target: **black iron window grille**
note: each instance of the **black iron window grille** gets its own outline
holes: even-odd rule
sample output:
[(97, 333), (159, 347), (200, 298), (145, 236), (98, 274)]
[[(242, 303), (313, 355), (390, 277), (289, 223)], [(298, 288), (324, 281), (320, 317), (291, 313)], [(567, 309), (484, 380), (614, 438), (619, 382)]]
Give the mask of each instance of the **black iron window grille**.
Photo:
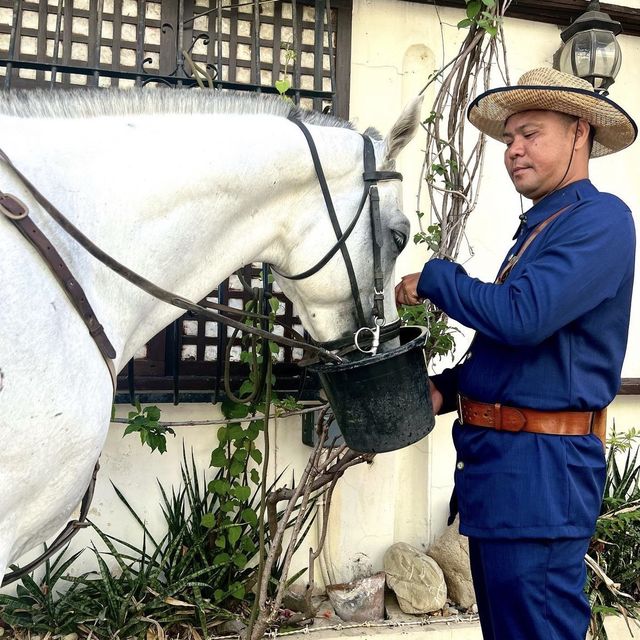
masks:
[[(5, 90), (24, 88), (144, 87), (151, 86), (191, 87), (198, 85), (189, 59), (202, 70), (201, 79), (217, 88), (277, 93), (276, 84), (287, 70), (291, 80), (290, 97), (299, 105), (348, 118), (351, 27), (351, 0), (142, 0), (0, 0), (0, 82)], [(117, 402), (213, 401), (221, 397), (224, 352), (232, 334), (225, 326), (186, 314), (142, 347), (118, 378)], [(278, 354), (276, 391), (297, 392), (307, 384), (296, 362), (302, 356), (296, 349), (282, 348)], [(217, 286), (201, 304), (211, 301), (243, 307), (250, 297), (235, 276)], [(277, 289), (272, 293), (280, 302), (278, 317), (300, 331), (301, 327), (291, 304)], [(231, 379), (236, 382), (246, 374), (239, 360), (239, 343), (231, 346)], [(245, 266), (243, 279), (261, 287), (262, 265)]]

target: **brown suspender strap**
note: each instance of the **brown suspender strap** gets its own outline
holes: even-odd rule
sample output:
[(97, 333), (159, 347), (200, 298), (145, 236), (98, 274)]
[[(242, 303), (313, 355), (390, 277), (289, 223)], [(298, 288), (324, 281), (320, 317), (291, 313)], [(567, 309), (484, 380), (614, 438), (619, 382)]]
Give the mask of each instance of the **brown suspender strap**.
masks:
[(516, 254), (510, 257), (507, 263), (495, 280), (495, 284), (502, 284), (506, 279), (513, 268), (522, 256), (526, 250), (541, 232), (554, 220), (570, 207), (566, 206), (552, 215), (536, 226), (519, 250)]

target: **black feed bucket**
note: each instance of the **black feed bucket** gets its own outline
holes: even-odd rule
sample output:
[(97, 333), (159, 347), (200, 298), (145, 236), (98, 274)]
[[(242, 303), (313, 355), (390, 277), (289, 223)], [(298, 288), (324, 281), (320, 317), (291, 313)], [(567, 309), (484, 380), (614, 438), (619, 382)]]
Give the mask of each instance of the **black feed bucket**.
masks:
[(356, 451), (379, 453), (400, 449), (425, 437), (432, 429), (435, 423), (428, 382), (424, 348), (427, 337), (427, 328), (418, 326), (400, 328), (401, 346), (393, 350), (349, 362), (321, 365), (312, 367), (319, 377), (347, 446)]

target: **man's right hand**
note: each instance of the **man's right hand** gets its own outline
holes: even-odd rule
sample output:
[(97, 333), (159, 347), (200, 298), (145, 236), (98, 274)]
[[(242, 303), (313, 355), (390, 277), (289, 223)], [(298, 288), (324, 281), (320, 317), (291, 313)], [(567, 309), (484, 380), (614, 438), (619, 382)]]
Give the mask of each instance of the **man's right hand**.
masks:
[(417, 286), (421, 273), (415, 273), (403, 276), (400, 282), (395, 288), (396, 302), (399, 305), (415, 305), (419, 304), (423, 301), (419, 296), (417, 292)]
[(442, 408), (443, 402), (443, 397), (439, 390), (436, 387), (430, 379), (429, 381), (429, 387), (431, 394), (432, 405), (434, 414), (438, 414)]

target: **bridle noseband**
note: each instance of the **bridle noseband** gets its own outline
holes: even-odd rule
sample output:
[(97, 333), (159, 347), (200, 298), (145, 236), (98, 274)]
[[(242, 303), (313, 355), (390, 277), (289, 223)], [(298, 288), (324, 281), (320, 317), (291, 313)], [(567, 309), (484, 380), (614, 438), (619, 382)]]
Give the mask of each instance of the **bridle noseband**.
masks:
[[(300, 280), (305, 279), (319, 272), (340, 249), (347, 272), (360, 328), (355, 333), (353, 339), (356, 348), (361, 352), (375, 354), (380, 343), (381, 333), (388, 338), (395, 336), (399, 330), (400, 320), (386, 326), (384, 307), (384, 277), (382, 266), (381, 250), (384, 243), (379, 206), (380, 200), (377, 185), (378, 181), (402, 180), (402, 174), (395, 171), (377, 171), (373, 142), (370, 137), (363, 135), (363, 178), (364, 184), (363, 193), (356, 213), (344, 232), (341, 229), (315, 143), (308, 128), (294, 115), (290, 115), (289, 120), (301, 129), (308, 144), (315, 171), (337, 240), (331, 248), (315, 265), (300, 273), (293, 275), (283, 273), (272, 266), (272, 270), (280, 276), (290, 280)], [(369, 198), (373, 247), (373, 274), (374, 290), (372, 314), (375, 326), (369, 327), (363, 309), (357, 280), (346, 242), (357, 224), (365, 205)], [(350, 337), (330, 341), (316, 343), (328, 350), (335, 350), (352, 344)], [(364, 347), (367, 342), (371, 343), (369, 348)]]

